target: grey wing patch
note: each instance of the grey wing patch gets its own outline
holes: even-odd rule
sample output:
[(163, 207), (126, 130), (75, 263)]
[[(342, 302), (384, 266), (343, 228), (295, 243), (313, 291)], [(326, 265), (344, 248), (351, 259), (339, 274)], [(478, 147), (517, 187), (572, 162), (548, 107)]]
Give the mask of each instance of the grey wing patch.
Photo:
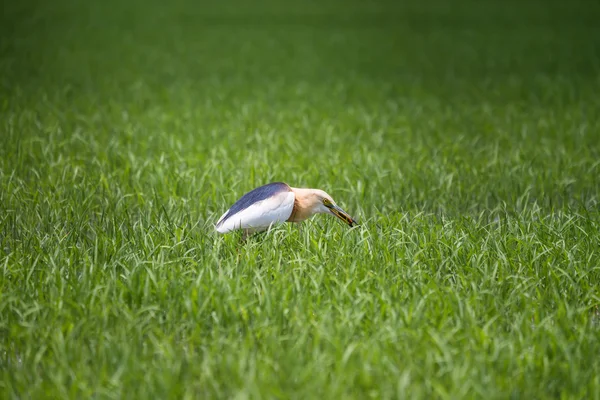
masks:
[(218, 228), (231, 217), (258, 202), (283, 192), (292, 192), (291, 188), (286, 184), (282, 182), (274, 182), (256, 188), (242, 196), (225, 214), (218, 222), (216, 226)]
[(227, 217), (229, 214), (229, 210), (227, 210), (220, 218), (217, 222), (216, 227), (217, 227), (221, 226), (223, 222), (227, 219)]

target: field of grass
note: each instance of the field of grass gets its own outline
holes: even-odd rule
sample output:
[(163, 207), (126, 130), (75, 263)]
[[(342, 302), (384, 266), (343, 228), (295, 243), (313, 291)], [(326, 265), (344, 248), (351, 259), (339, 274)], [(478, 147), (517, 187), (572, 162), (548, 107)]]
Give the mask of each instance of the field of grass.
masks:
[[(2, 398), (298, 398), (486, 398), (600, 398), (600, 5), (591, 1), (349, 1), (263, 2), (125, 1), (26, 0), (4, 3), (0, 21), (0, 393)], [(327, 216), (317, 216), (298, 229), (285, 225), (241, 245), (237, 235), (215, 235), (214, 222), (241, 194), (259, 185), (280, 179), (294, 186), (323, 188), (362, 224), (352, 229)]]

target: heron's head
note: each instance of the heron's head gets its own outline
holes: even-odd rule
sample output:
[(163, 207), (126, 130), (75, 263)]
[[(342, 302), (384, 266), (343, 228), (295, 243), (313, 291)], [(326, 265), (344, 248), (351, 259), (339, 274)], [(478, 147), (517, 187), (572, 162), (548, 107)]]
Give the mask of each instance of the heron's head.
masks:
[(330, 195), (322, 190), (316, 189), (311, 189), (306, 196), (306, 203), (311, 209), (312, 213), (320, 213), (331, 214), (342, 220), (342, 221), (350, 226), (353, 226), (359, 224), (349, 214), (337, 205)]

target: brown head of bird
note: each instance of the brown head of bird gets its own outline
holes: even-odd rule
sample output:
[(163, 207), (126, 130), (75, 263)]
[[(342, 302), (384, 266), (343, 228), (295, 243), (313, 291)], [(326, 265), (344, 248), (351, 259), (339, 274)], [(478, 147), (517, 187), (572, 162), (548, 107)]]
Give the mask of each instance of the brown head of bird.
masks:
[(287, 221), (292, 222), (300, 222), (309, 218), (317, 213), (332, 214), (351, 226), (357, 225), (357, 222), (345, 211), (337, 205), (330, 195), (322, 190), (318, 189), (291, 188), (295, 195), (294, 206), (290, 217)]

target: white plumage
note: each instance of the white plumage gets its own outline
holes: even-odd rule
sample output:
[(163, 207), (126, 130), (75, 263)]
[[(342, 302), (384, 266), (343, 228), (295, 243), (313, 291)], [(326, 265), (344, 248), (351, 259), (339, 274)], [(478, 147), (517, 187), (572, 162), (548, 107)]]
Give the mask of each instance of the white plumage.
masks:
[[(222, 233), (227, 233), (235, 230), (242, 229), (255, 232), (267, 229), (276, 224), (287, 221), (291, 216), (294, 206), (294, 192), (282, 192), (273, 196), (255, 203), (243, 210), (227, 218), (230, 210), (227, 210), (217, 223), (217, 232)], [(223, 220), (225, 220), (223, 224), (219, 225)]]

